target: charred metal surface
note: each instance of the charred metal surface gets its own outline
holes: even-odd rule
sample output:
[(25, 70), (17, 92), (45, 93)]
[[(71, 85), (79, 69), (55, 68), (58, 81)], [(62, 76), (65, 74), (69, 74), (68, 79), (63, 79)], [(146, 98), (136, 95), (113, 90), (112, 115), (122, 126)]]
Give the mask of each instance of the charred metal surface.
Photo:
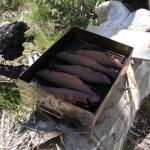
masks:
[(34, 36), (27, 36), (25, 33), (29, 28), (26, 23), (22, 22), (17, 22), (16, 20), (16, 22), (8, 24), (3, 24), (5, 25), (0, 26), (0, 53), (3, 57), (4, 59), (9, 60), (13, 60), (21, 56), (24, 49), (25, 48), (21, 45), (25, 42), (32, 42), (34, 38)]
[(28, 67), (24, 65), (20, 65), (14, 66), (16, 65), (10, 65), (0, 64), (0, 75), (2, 75), (8, 78), (17, 79), (20, 75), (20, 74), (26, 70), (27, 68)]

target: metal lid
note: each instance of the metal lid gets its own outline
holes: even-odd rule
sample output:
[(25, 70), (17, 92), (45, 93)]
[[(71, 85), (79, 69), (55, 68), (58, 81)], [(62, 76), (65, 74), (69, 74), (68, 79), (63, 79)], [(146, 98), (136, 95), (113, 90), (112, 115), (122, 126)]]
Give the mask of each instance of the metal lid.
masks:
[(140, 48), (137, 47), (135, 48), (134, 48), (133, 52), (132, 57), (135, 58), (146, 60), (150, 61), (150, 48), (146, 47), (148, 48), (144, 47), (138, 47)]
[(116, 34), (111, 37), (110, 38), (114, 40), (130, 46), (134, 48), (132, 57), (135, 58), (146, 60), (149, 60), (150, 62), (150, 34), (149, 32), (145, 32), (129, 30), (120, 30), (120, 31), (116, 33)]

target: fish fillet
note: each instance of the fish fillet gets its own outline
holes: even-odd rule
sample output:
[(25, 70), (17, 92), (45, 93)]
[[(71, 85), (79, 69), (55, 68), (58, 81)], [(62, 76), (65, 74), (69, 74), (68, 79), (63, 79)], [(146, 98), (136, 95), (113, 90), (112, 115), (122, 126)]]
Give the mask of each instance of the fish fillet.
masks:
[(58, 53), (57, 56), (59, 58), (74, 65), (80, 65), (82, 66), (91, 68), (101, 72), (105, 73), (111, 77), (114, 78), (116, 78), (117, 74), (115, 71), (105, 67), (104, 66), (99, 64), (94, 60), (88, 57), (81, 55), (64, 52), (60, 52), (62, 53)]
[(90, 87), (83, 82), (76, 76), (66, 73), (55, 71), (50, 71), (46, 69), (40, 71), (36, 74), (39, 76), (43, 78), (52, 83), (54, 83), (62, 87), (70, 88), (73, 89), (83, 92), (93, 95), (97, 95), (90, 89)]
[(94, 72), (92, 69), (84, 67), (77, 65), (60, 65), (56, 64), (58, 65), (53, 65), (54, 68), (64, 72), (70, 73), (74, 75), (78, 76), (82, 79), (86, 81), (97, 83), (105, 84), (109, 85), (107, 84), (111, 84), (111, 82), (110, 78), (105, 75), (105, 74), (98, 72)]

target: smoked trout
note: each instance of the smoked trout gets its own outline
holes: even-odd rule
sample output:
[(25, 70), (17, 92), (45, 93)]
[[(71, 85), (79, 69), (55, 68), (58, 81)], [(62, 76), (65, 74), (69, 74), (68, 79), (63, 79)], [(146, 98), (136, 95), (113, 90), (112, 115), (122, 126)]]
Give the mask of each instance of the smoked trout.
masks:
[(39, 76), (48, 81), (52, 83), (54, 83), (62, 87), (70, 88), (73, 89), (83, 92), (93, 95), (97, 95), (90, 89), (90, 87), (80, 80), (77, 76), (66, 73), (55, 71), (50, 71), (46, 69), (40, 71), (36, 74)]
[(82, 80), (91, 82), (103, 84), (107, 84), (107, 85), (111, 84), (111, 82), (110, 78), (106, 75), (102, 73), (98, 72), (94, 72), (92, 69), (84, 67), (77, 65), (60, 65), (56, 64), (58, 65), (53, 65), (54, 68), (60, 71), (61, 71), (73, 74), (74, 75), (79, 76)]
[(105, 73), (111, 77), (114, 78), (116, 78), (117, 74), (117, 72), (114, 72), (116, 71), (109, 69), (111, 68), (106, 68), (106, 67), (96, 62), (95, 60), (88, 57), (82, 55), (69, 53), (65, 52), (60, 52), (62, 53), (58, 53), (57, 56), (59, 58), (65, 61), (70, 63), (71, 64), (76, 65), (80, 65), (86, 67), (88, 67), (101, 72)]

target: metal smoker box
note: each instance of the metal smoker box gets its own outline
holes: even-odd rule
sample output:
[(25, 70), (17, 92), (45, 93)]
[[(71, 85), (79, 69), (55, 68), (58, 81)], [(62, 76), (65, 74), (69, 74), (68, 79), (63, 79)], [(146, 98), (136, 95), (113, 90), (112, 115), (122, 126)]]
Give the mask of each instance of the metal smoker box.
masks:
[[(123, 82), (123, 80), (126, 74), (127, 69), (131, 59), (132, 49), (133, 48), (126, 45), (125, 45), (90, 32), (74, 27), (67, 33), (50, 48), (30, 67), (20, 76), (18, 80), (18, 84), (20, 88), (20, 93), (22, 101), (22, 102), (30, 107), (32, 107), (33, 103), (37, 103), (37, 101), (41, 101), (45, 103), (51, 110), (53, 115), (54, 114), (58, 117), (62, 118), (66, 116), (71, 119), (68, 120), (73, 123), (76, 122), (80, 123), (80, 124), (89, 128), (92, 128), (100, 118), (105, 109), (107, 108), (112, 98), (113, 94), (113, 93), (117, 93), (119, 88), (118, 87), (120, 82)], [(54, 60), (56, 58), (56, 54), (62, 51), (67, 51), (69, 48), (69, 50), (80, 49), (78, 48), (86, 49), (88, 48), (102, 51), (110, 53), (119, 57), (123, 56), (123, 63), (124, 63), (123, 67), (119, 73), (119, 74), (109, 89), (105, 94), (102, 101), (97, 108), (95, 112), (92, 112), (83, 108), (77, 106), (65, 101), (63, 101), (60, 99), (56, 99), (43, 91), (29, 84), (30, 81), (35, 77), (36, 73), (47, 65), (50, 60)], [(120, 87), (123, 88), (125, 87)]]

